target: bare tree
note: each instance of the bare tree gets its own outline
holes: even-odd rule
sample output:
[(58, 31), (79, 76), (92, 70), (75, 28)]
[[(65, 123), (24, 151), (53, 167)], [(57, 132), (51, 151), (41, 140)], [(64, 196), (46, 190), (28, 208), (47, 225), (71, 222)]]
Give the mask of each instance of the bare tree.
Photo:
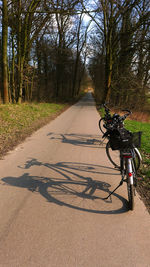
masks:
[(4, 103), (8, 103), (9, 102), (8, 91), (8, 73), (7, 50), (8, 31), (8, 13), (7, 4), (7, 0), (3, 0), (2, 3), (3, 3), (2, 12), (2, 94)]

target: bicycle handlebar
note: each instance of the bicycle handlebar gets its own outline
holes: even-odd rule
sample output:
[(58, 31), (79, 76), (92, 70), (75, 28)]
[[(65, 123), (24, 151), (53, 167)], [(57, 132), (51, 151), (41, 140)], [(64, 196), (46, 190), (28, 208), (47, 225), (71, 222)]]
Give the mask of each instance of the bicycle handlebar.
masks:
[(121, 111), (126, 111), (127, 113), (122, 116), (119, 116), (121, 115), (115, 113), (111, 118), (111, 121), (110, 121), (103, 126), (108, 130), (112, 130), (117, 128), (118, 127), (122, 127), (123, 125), (124, 120), (132, 113), (130, 110), (123, 110)]
[(122, 116), (119, 116), (121, 115), (115, 113), (112, 115), (110, 114), (110, 110), (107, 106), (107, 103), (104, 103), (100, 106), (105, 108), (105, 114), (104, 118), (105, 122), (103, 126), (108, 130), (108, 129), (112, 129), (118, 127), (122, 127), (123, 125), (124, 120), (130, 115), (133, 113), (129, 110), (127, 109), (121, 110), (124, 112), (128, 112), (126, 113)]
[(107, 106), (108, 103), (105, 103), (101, 105), (105, 108), (106, 113), (107, 112), (111, 111), (110, 110)]
[(121, 111), (126, 112), (130, 114), (131, 114), (133, 113), (129, 110), (127, 109), (125, 109)]
[(127, 110), (121, 110), (125, 112), (125, 111), (129, 113), (124, 114), (124, 115), (119, 117), (120, 122), (121, 121), (124, 121), (128, 116), (132, 114), (132, 112), (131, 111), (126, 109)]

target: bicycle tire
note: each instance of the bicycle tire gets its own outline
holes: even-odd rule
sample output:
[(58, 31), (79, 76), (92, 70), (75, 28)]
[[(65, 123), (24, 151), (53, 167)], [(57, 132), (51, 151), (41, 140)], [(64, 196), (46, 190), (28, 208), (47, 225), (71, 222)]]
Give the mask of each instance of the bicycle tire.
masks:
[[(134, 210), (134, 204), (135, 206), (134, 199), (135, 192), (136, 180), (136, 168), (135, 163), (133, 159), (133, 158), (126, 160), (126, 174), (127, 188), (128, 196), (129, 208), (130, 210)], [(129, 160), (130, 160), (130, 164), (129, 165)], [(132, 174), (132, 176), (129, 175)]]
[(104, 118), (101, 118), (99, 121), (99, 127), (100, 131), (104, 134), (106, 131), (106, 130), (103, 126), (105, 122)]
[(127, 188), (128, 196), (129, 208), (130, 210), (134, 210), (134, 203), (135, 205), (134, 200), (134, 192), (135, 188), (134, 190), (134, 185), (130, 184), (127, 182)]
[(106, 152), (107, 156), (110, 161), (114, 166), (116, 168), (120, 168), (120, 152), (119, 150), (115, 150), (113, 151), (110, 146), (110, 142), (108, 141), (106, 145)]
[[(106, 152), (107, 156), (110, 161), (114, 166), (116, 168), (120, 168), (120, 154), (119, 150), (112, 150), (110, 146), (110, 142), (108, 140), (108, 143), (106, 145)], [(139, 151), (137, 148), (134, 148), (135, 156), (134, 162), (136, 167), (136, 170), (138, 170), (141, 164), (142, 159)]]
[(135, 157), (136, 156), (134, 160), (135, 165), (136, 169), (136, 172), (140, 167), (142, 162), (142, 158), (140, 153), (138, 149), (135, 147), (134, 149), (135, 153)]

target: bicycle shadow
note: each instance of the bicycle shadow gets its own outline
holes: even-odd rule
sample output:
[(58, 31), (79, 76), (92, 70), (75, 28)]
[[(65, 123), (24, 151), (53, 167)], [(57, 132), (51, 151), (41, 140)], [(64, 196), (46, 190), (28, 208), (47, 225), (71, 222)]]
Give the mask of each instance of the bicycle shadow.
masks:
[[(28, 169), (33, 166), (44, 166), (49, 168), (55, 170), (55, 172), (59, 173), (64, 177), (68, 179), (72, 179), (70, 177), (71, 175), (75, 175), (76, 177), (80, 176), (79, 177), (84, 179), (84, 177), (80, 175), (78, 175), (76, 171), (80, 171), (87, 172), (93, 174), (101, 174), (116, 175), (120, 175), (120, 173), (116, 169), (117, 173), (115, 172), (114, 172), (114, 168), (106, 166), (99, 165), (93, 164), (84, 163), (72, 162), (60, 162), (52, 164), (48, 163), (45, 163), (41, 162), (34, 158), (32, 158), (25, 163), (24, 167), (20, 166), (17, 167), (21, 168)], [(109, 171), (107, 173), (106, 170), (112, 170), (113, 172), (110, 173)], [(105, 169), (105, 171), (102, 171), (102, 169)], [(70, 175), (67, 175), (68, 174)]]
[(78, 134), (70, 133), (72, 134), (54, 133), (51, 132), (46, 135), (51, 137), (50, 138), (50, 140), (59, 140), (63, 143), (67, 144), (71, 144), (77, 146), (87, 147), (96, 148), (104, 148), (104, 146), (106, 143), (102, 138), (102, 136), (101, 135), (95, 136), (82, 134)]
[[(89, 173), (95, 173), (95, 165), (81, 164), (74, 163), (66, 164), (68, 163), (47, 164), (40, 162), (35, 159), (32, 159), (26, 163), (24, 169), (28, 169), (31, 167), (36, 165), (39, 166), (44, 165), (57, 173), (52, 177), (33, 176), (28, 173), (25, 173), (19, 177), (7, 177), (1, 178), (4, 184), (21, 188), (25, 188), (30, 191), (34, 193), (38, 193), (45, 198), (48, 202), (74, 209), (86, 212), (101, 214), (117, 214), (127, 212), (127, 201), (123, 197), (116, 193), (112, 196), (117, 198), (121, 203), (122, 207), (116, 210), (112, 209), (110, 211), (110, 204), (112, 203), (112, 199), (107, 200), (107, 201), (100, 197), (101, 192), (106, 193), (110, 193), (110, 184), (102, 181), (95, 180), (90, 177), (84, 176), (75, 172), (78, 168), (77, 165), (79, 165), (81, 171), (85, 174), (85, 172)], [(109, 205), (109, 209), (101, 210), (102, 203), (105, 203), (105, 205)], [(55, 175), (57, 174), (61, 174), (61, 178)], [(89, 202), (94, 204), (90, 208)]]

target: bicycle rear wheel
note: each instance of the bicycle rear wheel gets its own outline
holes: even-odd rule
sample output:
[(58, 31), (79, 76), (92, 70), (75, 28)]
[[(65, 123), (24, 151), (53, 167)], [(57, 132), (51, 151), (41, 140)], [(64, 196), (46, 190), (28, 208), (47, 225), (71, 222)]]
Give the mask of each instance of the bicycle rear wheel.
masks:
[(114, 166), (116, 168), (120, 168), (120, 151), (118, 150), (112, 150), (110, 146), (110, 142), (108, 140), (108, 143), (106, 145), (106, 152), (107, 156), (110, 161)]
[[(120, 168), (120, 151), (118, 150), (112, 150), (110, 146), (110, 142), (108, 140), (108, 143), (106, 145), (106, 152), (107, 156), (110, 161), (114, 166), (114, 167), (119, 168)], [(135, 156), (134, 161), (135, 167), (136, 165), (136, 170), (138, 170), (140, 166), (141, 162), (141, 156), (139, 150), (136, 148), (134, 148)]]
[(126, 166), (127, 186), (128, 197), (129, 205), (129, 209), (132, 210), (134, 209), (134, 198), (135, 194), (136, 178), (136, 168), (135, 163), (133, 159), (134, 158), (131, 158), (126, 160)]
[(130, 210), (134, 210), (134, 192), (135, 188), (134, 190), (134, 185), (132, 185), (127, 182), (127, 190), (128, 194), (129, 208)]

